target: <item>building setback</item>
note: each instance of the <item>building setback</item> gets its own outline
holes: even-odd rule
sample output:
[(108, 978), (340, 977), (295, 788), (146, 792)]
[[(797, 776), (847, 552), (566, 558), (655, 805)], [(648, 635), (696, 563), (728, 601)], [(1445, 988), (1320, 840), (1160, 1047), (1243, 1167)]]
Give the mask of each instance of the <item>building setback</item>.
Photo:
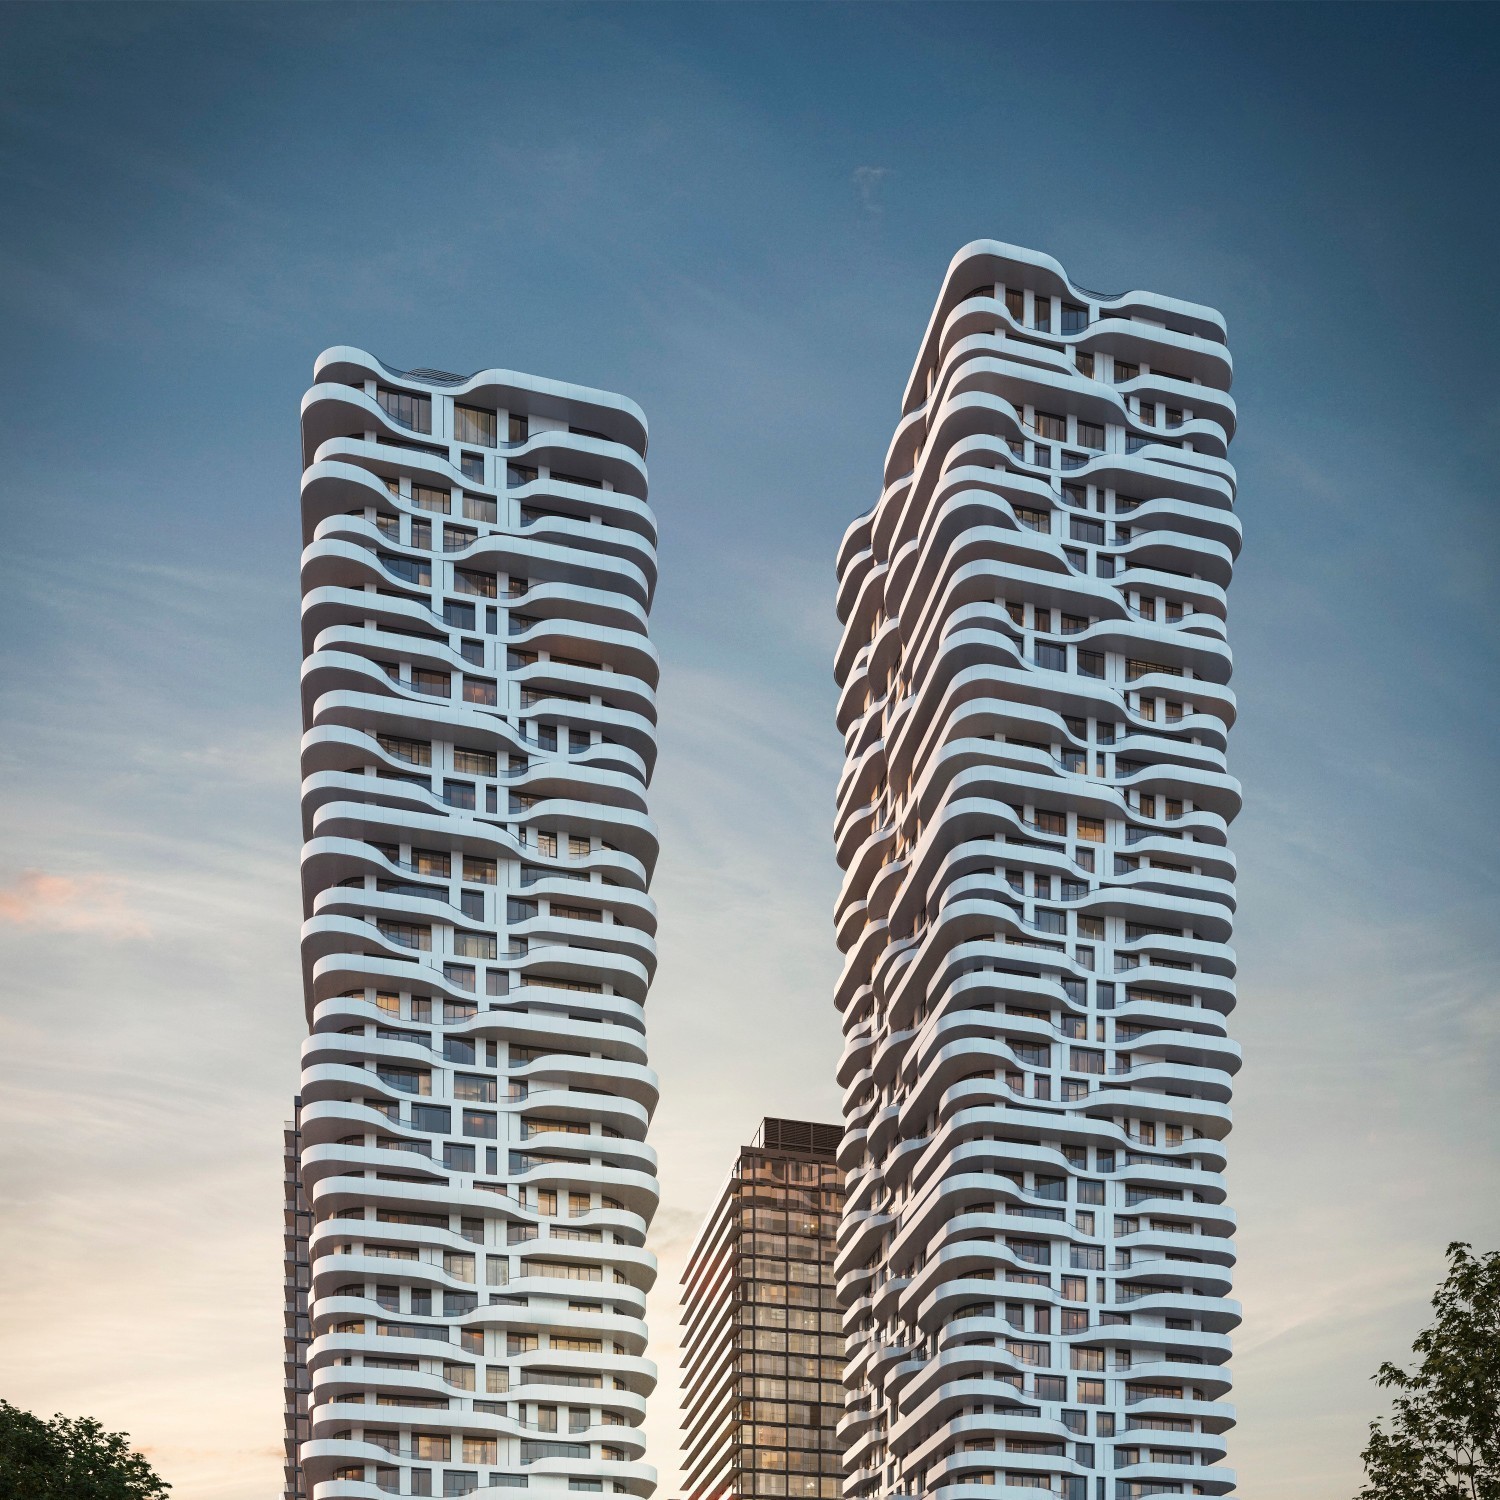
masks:
[(752, 1145), (742, 1148), (720, 1197), (697, 1236), (683, 1276), (683, 1463), (686, 1500), (713, 1500), (757, 1496), (837, 1500), (841, 1492), (838, 1422), (843, 1413), (841, 1316), (834, 1295), (834, 1251), (844, 1179), (834, 1160), (841, 1133), (839, 1126), (766, 1118)]
[(1046, 255), (981, 240), (953, 259), (916, 360), (875, 507), (849, 527), (839, 552), (838, 722), (847, 742), (835, 832), (844, 881), (837, 905), (846, 1129), (839, 1159), (850, 1175), (837, 1267), (848, 1335), (847, 1496), (1048, 1489), (1065, 1500), (1130, 1500), (1154, 1494), (1224, 1494), (1234, 1486), (1225, 1453), (1234, 1225), (1222, 1176), (1238, 1050), (1225, 1031), (1235, 994), (1230, 936), (1236, 866), (1225, 839), (1240, 798), (1224, 757), (1233, 716), (1225, 596), (1240, 539), (1227, 446), (1236, 424), (1223, 320), (1213, 309), (1151, 293), (1088, 293)]
[(639, 1426), (656, 1371), (645, 1355), (644, 1300), (656, 1270), (643, 1242), (658, 1196), (654, 1155), (644, 1140), (657, 1089), (646, 1063), (643, 1007), (655, 960), (649, 882), (658, 847), (645, 802), (655, 756), (657, 658), (646, 631), (655, 578), (655, 522), (646, 499), (646, 422), (636, 405), (616, 395), (492, 368), (468, 377), (391, 369), (363, 351), (338, 346), (322, 354), (302, 405), (304, 972), (307, 1024), (297, 1116), (287, 1134), (287, 1496), (296, 1497), (594, 1492), (651, 1495)]

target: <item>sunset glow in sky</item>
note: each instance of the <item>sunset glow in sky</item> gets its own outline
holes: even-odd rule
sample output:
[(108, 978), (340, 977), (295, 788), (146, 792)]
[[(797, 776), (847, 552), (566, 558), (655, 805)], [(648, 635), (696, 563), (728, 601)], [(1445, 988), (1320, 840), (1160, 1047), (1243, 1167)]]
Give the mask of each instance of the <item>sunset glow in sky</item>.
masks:
[(648, 1314), (663, 1379), (647, 1428), (664, 1500), (676, 1495), (676, 1283), (688, 1242), (735, 1150), (766, 1113), (836, 1120), (832, 812), (841, 745), (833, 725), (834, 547), (849, 518), (873, 502), (902, 387), (949, 257), (980, 235), (1046, 250), (1090, 288), (1146, 287), (1222, 308), (1235, 361), (1243, 551), (1230, 608), (1241, 716), (1229, 754), (1247, 801), (1231, 840), (1240, 861), (1240, 1074), (1229, 1183), (1241, 1226), (1233, 1465), (1252, 1500), (1346, 1500), (1378, 1395), (1368, 1377), (1421, 1327), (1449, 1240), (1500, 1245), (1496, 888), (1496, 220), (1495, 7), (936, 5), (9, 5), (0, 16), (0, 436), (7, 529), (0, 600), (0, 962), (2, 966), (0, 1397), (129, 1430), (184, 1500), (266, 1500), (281, 1488), (281, 1142), (304, 1028), (298, 957), (298, 403), (322, 347), (349, 342), (401, 367), (510, 367), (628, 393), (648, 413), (662, 580), (652, 629), (664, 660), (659, 775), (661, 970), (649, 1003), (664, 1203), (652, 1238), (663, 1271)]

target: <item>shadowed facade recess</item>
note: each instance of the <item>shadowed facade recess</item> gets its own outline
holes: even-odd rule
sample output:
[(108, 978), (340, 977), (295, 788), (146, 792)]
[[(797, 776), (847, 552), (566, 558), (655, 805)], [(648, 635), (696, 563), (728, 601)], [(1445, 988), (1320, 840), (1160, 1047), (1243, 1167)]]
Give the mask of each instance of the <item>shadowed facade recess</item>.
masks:
[(766, 1118), (752, 1145), (743, 1147), (721, 1194), (692, 1247), (683, 1277), (683, 1465), (686, 1500), (763, 1496), (839, 1500), (842, 1466), (836, 1425), (843, 1411), (841, 1316), (835, 1301), (833, 1262), (844, 1180), (835, 1159), (842, 1128), (834, 1125)]
[(359, 349), (324, 352), (302, 404), (304, 975), (307, 1022), (297, 1116), (288, 1132), (286, 1493), (293, 1497), (598, 1492), (650, 1496), (656, 1473), (643, 1463), (640, 1426), (656, 1369), (645, 1357), (644, 1303), (656, 1269), (643, 1244), (658, 1197), (655, 1156), (644, 1140), (658, 1087), (647, 1065), (643, 1006), (655, 964), (655, 909), (647, 891), (658, 848), (645, 800), (655, 758), (657, 658), (646, 632), (655, 579), (656, 524), (646, 501), (646, 422), (633, 403), (607, 393), (496, 369), (466, 377), (390, 369)]
[(1234, 1000), (1234, 862), (1225, 840), (1240, 799), (1224, 757), (1233, 714), (1225, 598), (1240, 540), (1227, 447), (1235, 425), (1223, 321), (1213, 309), (1149, 293), (1091, 294), (1046, 255), (981, 240), (953, 259), (914, 366), (875, 508), (849, 526), (838, 555), (838, 722), (847, 746), (836, 816), (839, 945), (848, 1193), (837, 1262), (848, 1344), (847, 1495), (985, 1496), (1043, 1489), (1067, 1500), (1229, 1492), (1225, 1453), (1234, 1225), (1222, 1176), (1238, 1050), (1225, 1031)]

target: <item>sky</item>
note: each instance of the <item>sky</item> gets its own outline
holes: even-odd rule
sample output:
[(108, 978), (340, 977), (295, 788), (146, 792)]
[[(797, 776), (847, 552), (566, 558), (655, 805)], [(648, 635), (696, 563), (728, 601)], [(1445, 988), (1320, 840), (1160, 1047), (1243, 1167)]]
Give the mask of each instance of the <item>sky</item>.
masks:
[(1485, 5), (196, 5), (13, 4), (0, 9), (0, 987), (0, 1398), (129, 1430), (184, 1500), (267, 1500), (280, 1486), (281, 1144), (304, 1026), (298, 963), (298, 403), (322, 347), (349, 342), (399, 367), (509, 367), (628, 393), (648, 412), (662, 574), (652, 627), (664, 660), (659, 774), (661, 969), (649, 1003), (663, 1197), (652, 1239), (663, 1273), (648, 1310), (663, 1381), (647, 1429), (666, 1500), (676, 1489), (676, 1285), (686, 1246), (731, 1159), (764, 1114), (837, 1119), (831, 815), (842, 746), (833, 726), (834, 550), (846, 524), (874, 501), (900, 394), (948, 260), (968, 240), (991, 236), (1054, 254), (1084, 287), (1152, 289), (1222, 308), (1235, 361), (1243, 551), (1230, 611), (1241, 717), (1230, 750), (1247, 802), (1231, 840), (1240, 861), (1240, 1074), (1229, 1180), (1241, 1226), (1233, 1465), (1252, 1500), (1342, 1500), (1356, 1489), (1365, 1425), (1383, 1406), (1369, 1376), (1423, 1325), (1449, 1240), (1500, 1245), (1496, 888), (1496, 199), (1498, 11)]

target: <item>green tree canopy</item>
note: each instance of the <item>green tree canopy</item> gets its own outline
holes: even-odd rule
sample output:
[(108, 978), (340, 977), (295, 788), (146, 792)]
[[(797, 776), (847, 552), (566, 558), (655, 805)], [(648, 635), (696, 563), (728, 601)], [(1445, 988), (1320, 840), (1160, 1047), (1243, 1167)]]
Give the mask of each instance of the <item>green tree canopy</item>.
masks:
[(1408, 1372), (1387, 1361), (1374, 1378), (1379, 1386), (1397, 1391), (1387, 1423), (1373, 1422), (1363, 1456), (1368, 1480), (1358, 1500), (1500, 1500), (1500, 1250), (1475, 1258), (1468, 1243), (1448, 1246), (1449, 1272), (1432, 1299), (1438, 1320), (1419, 1335), (1412, 1346), (1421, 1363)]
[(89, 1418), (69, 1419), (57, 1414), (48, 1421), (0, 1399), (0, 1500), (166, 1500), (169, 1488), (140, 1453), (133, 1450), (126, 1435), (106, 1432), (98, 1422)]

